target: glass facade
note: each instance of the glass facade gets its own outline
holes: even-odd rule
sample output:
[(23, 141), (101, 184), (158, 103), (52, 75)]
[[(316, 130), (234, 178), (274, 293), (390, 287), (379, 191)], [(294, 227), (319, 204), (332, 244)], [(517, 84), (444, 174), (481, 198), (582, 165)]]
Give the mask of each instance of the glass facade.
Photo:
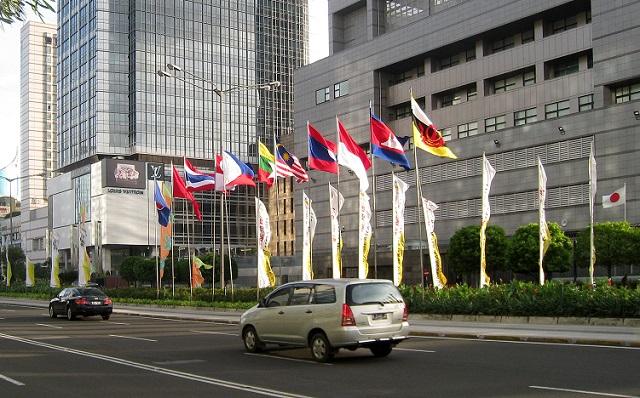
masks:
[[(59, 45), (58, 49), (59, 91), (58, 138), (59, 164), (64, 172), (97, 157), (119, 155), (146, 160), (181, 163), (182, 156), (198, 160), (197, 165), (205, 171), (221, 146), (248, 163), (257, 164), (256, 142), (258, 138), (270, 146), (274, 137), (293, 133), (293, 70), (308, 61), (308, 6), (306, 0), (192, 0), (61, 0), (58, 5)], [(255, 235), (253, 208), (255, 189), (239, 189), (229, 196), (231, 239), (238, 238), (238, 244), (250, 243), (244, 239)], [(197, 194), (206, 222), (195, 227), (204, 244), (211, 241), (214, 195), (210, 193)], [(282, 85), (273, 91), (238, 89), (225, 94), (223, 102), (213, 91), (214, 85), (221, 89), (265, 83), (278, 80)], [(182, 67), (182, 71), (170, 71), (176, 78), (159, 76), (158, 71), (169, 63)], [(178, 207), (176, 224), (184, 221), (185, 212)], [(181, 232), (187, 225), (177, 226), (176, 233), (180, 245)]]

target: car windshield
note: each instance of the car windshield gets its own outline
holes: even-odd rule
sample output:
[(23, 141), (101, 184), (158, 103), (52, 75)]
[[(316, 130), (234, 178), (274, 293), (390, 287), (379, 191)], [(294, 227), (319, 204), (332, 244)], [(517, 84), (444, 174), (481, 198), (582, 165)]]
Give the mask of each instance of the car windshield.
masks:
[(91, 296), (104, 297), (107, 295), (100, 290), (96, 288), (80, 288), (78, 289), (77, 289), (80, 296)]
[(403, 302), (402, 296), (396, 287), (389, 283), (359, 283), (347, 286), (347, 304), (352, 305), (381, 304), (383, 305), (389, 303), (399, 303)]

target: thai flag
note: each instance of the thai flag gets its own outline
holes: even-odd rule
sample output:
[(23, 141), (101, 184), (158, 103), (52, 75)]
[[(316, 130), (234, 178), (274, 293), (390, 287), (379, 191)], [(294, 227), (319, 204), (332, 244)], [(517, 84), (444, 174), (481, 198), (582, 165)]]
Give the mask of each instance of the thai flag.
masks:
[(204, 173), (200, 171), (191, 164), (189, 160), (185, 158), (184, 161), (185, 183), (187, 190), (192, 191), (200, 191), (211, 190), (215, 189), (216, 184), (214, 175)]
[(221, 166), (223, 173), (225, 189), (231, 189), (236, 186), (241, 185), (246, 185), (255, 186), (255, 182), (253, 181), (254, 173), (251, 167), (241, 161), (235, 156), (227, 151), (223, 151)]
[(335, 174), (338, 174), (338, 166), (336, 158), (337, 148), (336, 144), (333, 142), (324, 138), (309, 122), (307, 122), (308, 138), (308, 164), (310, 168)]
[(159, 186), (159, 182), (156, 182), (154, 193), (154, 198), (157, 211), (158, 215), (158, 223), (164, 227), (167, 227), (170, 219), (171, 210), (168, 205), (163, 195)]
[(410, 169), (409, 162), (404, 152), (403, 144), (389, 127), (379, 118), (372, 113), (370, 115), (371, 145), (372, 145), (372, 154), (377, 157), (401, 166), (406, 170)]

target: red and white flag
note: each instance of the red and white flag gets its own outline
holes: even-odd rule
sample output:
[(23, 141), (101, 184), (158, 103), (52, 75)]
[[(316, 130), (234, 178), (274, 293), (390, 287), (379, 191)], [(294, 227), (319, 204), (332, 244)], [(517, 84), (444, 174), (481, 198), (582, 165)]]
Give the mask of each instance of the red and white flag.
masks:
[(351, 169), (360, 181), (360, 192), (367, 192), (369, 185), (367, 171), (371, 166), (371, 162), (366, 153), (352, 138), (342, 124), (336, 117), (337, 126), (339, 134), (338, 151), (338, 163), (341, 165)]
[(616, 190), (612, 194), (602, 196), (602, 204), (603, 208), (609, 208), (614, 207), (625, 204), (626, 200), (626, 183), (624, 186)]

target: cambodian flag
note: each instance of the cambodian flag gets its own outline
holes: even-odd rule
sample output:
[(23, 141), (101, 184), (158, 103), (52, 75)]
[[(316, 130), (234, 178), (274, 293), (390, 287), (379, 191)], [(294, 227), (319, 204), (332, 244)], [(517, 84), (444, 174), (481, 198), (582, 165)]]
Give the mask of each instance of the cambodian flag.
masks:
[(221, 166), (223, 173), (225, 189), (231, 189), (236, 186), (241, 185), (246, 185), (255, 186), (255, 182), (253, 181), (254, 175), (252, 168), (227, 151), (223, 151)]
[(154, 198), (157, 211), (158, 215), (158, 220), (159, 224), (166, 228), (169, 223), (171, 210), (162, 194), (161, 190), (159, 186), (159, 182), (156, 182), (154, 193)]
[(372, 154), (377, 157), (401, 166), (406, 170), (410, 169), (409, 162), (404, 152), (403, 144), (390, 128), (383, 123), (381, 119), (376, 116), (371, 111), (370, 116), (371, 144)]
[(202, 172), (193, 166), (188, 159), (185, 158), (184, 161), (185, 183), (187, 190), (192, 191), (200, 191), (211, 190), (215, 189), (215, 176), (208, 174)]
[(338, 166), (336, 158), (337, 148), (336, 144), (333, 142), (324, 138), (311, 124), (307, 122), (308, 138), (308, 164), (310, 168), (335, 174), (338, 174)]

